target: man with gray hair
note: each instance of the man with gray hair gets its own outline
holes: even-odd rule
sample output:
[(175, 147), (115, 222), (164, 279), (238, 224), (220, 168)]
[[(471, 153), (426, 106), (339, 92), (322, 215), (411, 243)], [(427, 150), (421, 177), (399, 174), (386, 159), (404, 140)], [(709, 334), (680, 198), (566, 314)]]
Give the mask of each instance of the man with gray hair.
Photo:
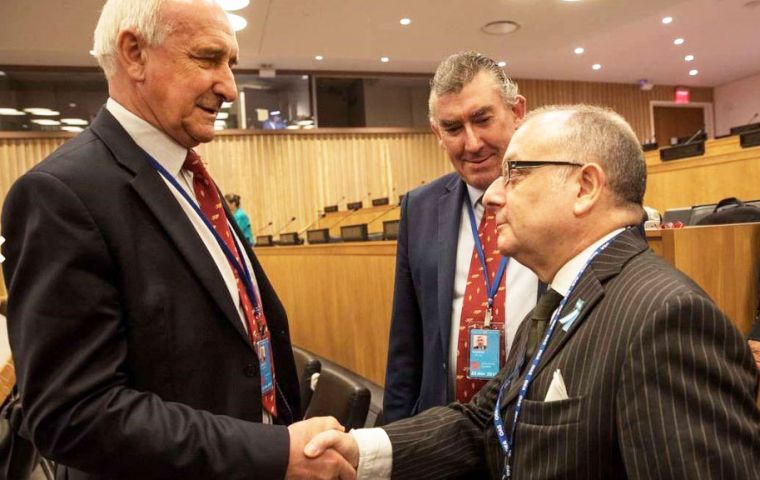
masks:
[(322, 433), (306, 446), (306, 454), (317, 456), (325, 447), (337, 447), (359, 470), (359, 478), (440, 479), (450, 478), (583, 479), (760, 479), (760, 411), (754, 402), (759, 376), (743, 337), (696, 284), (654, 254), (638, 230), (646, 181), (644, 157), (634, 132), (619, 115), (605, 109), (580, 105), (540, 109), (529, 115), (512, 139), (502, 165), (502, 175), (486, 191), (484, 203), (496, 217), (499, 250), (525, 264), (550, 286), (519, 330), (505, 368), (468, 403), (433, 408), (417, 416), (376, 429)]
[[(442, 148), (446, 151), (455, 171), (407, 193), (402, 201), (397, 250), (397, 260), (383, 411), (385, 421), (392, 421), (412, 416), (430, 407), (444, 405), (455, 400), (466, 402), (502, 367), (520, 321), (535, 304), (539, 285), (534, 274), (515, 260), (500, 256), (496, 250), (495, 222), (492, 215), (485, 215), (481, 199), (486, 188), (499, 174), (499, 163), (515, 130), (525, 113), (525, 98), (518, 94), (517, 86), (492, 59), (476, 52), (460, 52), (449, 57), (440, 64), (432, 81), (429, 102), (430, 125)], [(474, 349), (475, 337), (487, 338), (487, 349)]]
[(107, 76), (110, 98), (91, 126), (18, 180), (5, 199), (1, 228), (6, 236), (4, 273), (9, 286), (8, 315), (9, 332), (24, 413), (24, 430), (39, 451), (60, 466), (59, 478), (85, 479), (106, 478), (144, 479), (153, 478), (210, 479), (353, 478), (355, 470), (337, 454), (318, 462), (303, 457), (303, 445), (315, 433), (341, 425), (329, 418), (298, 422), (301, 415), (297, 381), (286, 315), (274, 290), (221, 199), (221, 194), (193, 147), (214, 138), (214, 122), (223, 102), (233, 102), (237, 94), (232, 68), (238, 56), (237, 39), (223, 10), (212, 0), (109, 0), (104, 6), (95, 34), (95, 53)]

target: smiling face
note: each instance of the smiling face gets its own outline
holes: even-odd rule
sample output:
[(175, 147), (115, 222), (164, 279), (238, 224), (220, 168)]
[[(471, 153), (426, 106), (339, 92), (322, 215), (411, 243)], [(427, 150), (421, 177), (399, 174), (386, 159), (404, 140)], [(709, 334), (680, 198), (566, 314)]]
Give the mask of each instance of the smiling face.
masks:
[(144, 46), (145, 61), (142, 80), (136, 84), (137, 94), (143, 106), (142, 115), (147, 121), (163, 131), (181, 145), (190, 148), (214, 138), (214, 121), (223, 101), (233, 102), (238, 93), (230, 67), (236, 63), (238, 48), (235, 36), (223, 11), (214, 2), (197, 0), (183, 2), (172, 0), (163, 4), (160, 15), (169, 25), (169, 33), (160, 45)]
[(492, 76), (484, 71), (478, 74), (457, 93), (447, 93), (435, 99), (431, 126), (441, 145), (446, 151), (455, 169), (467, 184), (484, 191), (500, 174), (501, 161), (518, 124), (525, 112), (525, 99), (518, 95), (515, 104), (511, 107), (506, 106)]

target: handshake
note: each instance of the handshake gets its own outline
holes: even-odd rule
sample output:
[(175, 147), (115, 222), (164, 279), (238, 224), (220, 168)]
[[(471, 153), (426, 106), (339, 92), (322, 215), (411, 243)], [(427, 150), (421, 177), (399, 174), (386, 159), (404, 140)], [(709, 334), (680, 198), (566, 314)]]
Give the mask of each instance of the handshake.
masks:
[(356, 471), (359, 461), (359, 451), (358, 446), (352, 435), (346, 433), (344, 428), (334, 417), (317, 417), (295, 423), (289, 426), (290, 443), (288, 465), (285, 479), (339, 479), (343, 480), (356, 478)]

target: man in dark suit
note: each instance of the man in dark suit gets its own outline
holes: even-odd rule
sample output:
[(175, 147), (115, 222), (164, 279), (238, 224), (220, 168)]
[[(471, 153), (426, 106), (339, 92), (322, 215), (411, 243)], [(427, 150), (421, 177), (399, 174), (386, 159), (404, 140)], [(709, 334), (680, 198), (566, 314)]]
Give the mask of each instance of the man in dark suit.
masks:
[(95, 35), (95, 52), (108, 78), (110, 99), (89, 128), (15, 182), (6, 199), (2, 217), (5, 244), (9, 334), (25, 416), (23, 429), (42, 454), (60, 465), (60, 478), (80, 479), (101, 478), (263, 479), (310, 477), (315, 469), (331, 479), (334, 468), (345, 478), (353, 477), (353, 468), (334, 453), (332, 461), (315, 463), (302, 455), (303, 444), (316, 432), (339, 426), (333, 419), (299, 420), (298, 386), (285, 312), (270, 283), (221, 200), (221, 195), (192, 148), (214, 137), (214, 119), (224, 101), (233, 102), (237, 92), (231, 68), (237, 57), (237, 43), (224, 11), (211, 0), (147, 2), (111, 0), (104, 6)]
[(460, 478), (601, 479), (617, 478), (662, 479), (760, 479), (760, 412), (753, 401), (759, 380), (750, 352), (738, 331), (696, 284), (652, 253), (636, 227), (641, 217), (646, 175), (644, 158), (636, 136), (620, 116), (597, 107), (567, 106), (539, 110), (529, 115), (512, 140), (503, 163), (503, 175), (489, 187), (484, 201), (497, 218), (500, 250), (529, 266), (551, 286), (520, 329), (506, 368), (468, 403), (433, 408), (415, 417), (375, 429), (320, 434), (305, 449), (310, 456), (329, 446), (337, 447), (359, 470), (359, 478)]
[[(467, 401), (487, 381), (470, 378), (470, 334), (473, 329), (485, 329), (487, 294), (470, 302), (463, 301), (486, 291), (468, 212), (468, 202), (473, 208), (473, 220), (479, 231), (495, 237), (494, 224), (486, 217), (481, 199), (485, 190), (499, 175), (500, 163), (511, 137), (525, 112), (525, 98), (518, 94), (517, 87), (493, 60), (475, 52), (462, 52), (451, 56), (440, 64), (432, 81), (429, 102), (431, 128), (456, 171), (407, 193), (402, 201), (397, 250), (397, 259), (383, 410), (385, 421), (393, 421), (411, 416), (430, 407), (444, 405), (454, 400)], [(536, 276), (517, 261), (505, 259), (505, 270), (493, 299), (493, 322), (486, 328), (493, 331), (494, 357), (503, 361), (513, 342), (519, 323), (535, 304), (539, 287)], [(501, 259), (496, 251), (487, 267), (491, 276), (496, 276)]]

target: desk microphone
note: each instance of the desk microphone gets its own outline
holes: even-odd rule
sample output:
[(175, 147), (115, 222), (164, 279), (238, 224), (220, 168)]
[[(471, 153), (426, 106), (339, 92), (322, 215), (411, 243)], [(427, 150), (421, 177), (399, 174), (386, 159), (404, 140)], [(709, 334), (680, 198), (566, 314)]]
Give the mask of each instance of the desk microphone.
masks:
[(682, 144), (683, 146), (691, 144), (698, 136), (704, 133), (705, 126), (703, 124), (696, 133), (685, 142)]
[(321, 210), (317, 210), (317, 218), (313, 221), (307, 226), (298, 232), (299, 236), (308, 230), (318, 222), (319, 222), (319, 220), (325, 216), (325, 213), (320, 211)]
[(281, 227), (277, 233), (277, 235), (280, 235), (285, 229), (286, 228), (296, 220), (296, 217), (294, 216), (286, 223)]
[(750, 119), (745, 125), (749, 125), (750, 124), (759, 116), (759, 112), (755, 112), (753, 116)]
[(257, 235), (262, 232), (267, 228), (273, 225), (273, 222), (271, 221), (270, 220), (267, 224), (260, 228), (256, 230), (255, 234)]

